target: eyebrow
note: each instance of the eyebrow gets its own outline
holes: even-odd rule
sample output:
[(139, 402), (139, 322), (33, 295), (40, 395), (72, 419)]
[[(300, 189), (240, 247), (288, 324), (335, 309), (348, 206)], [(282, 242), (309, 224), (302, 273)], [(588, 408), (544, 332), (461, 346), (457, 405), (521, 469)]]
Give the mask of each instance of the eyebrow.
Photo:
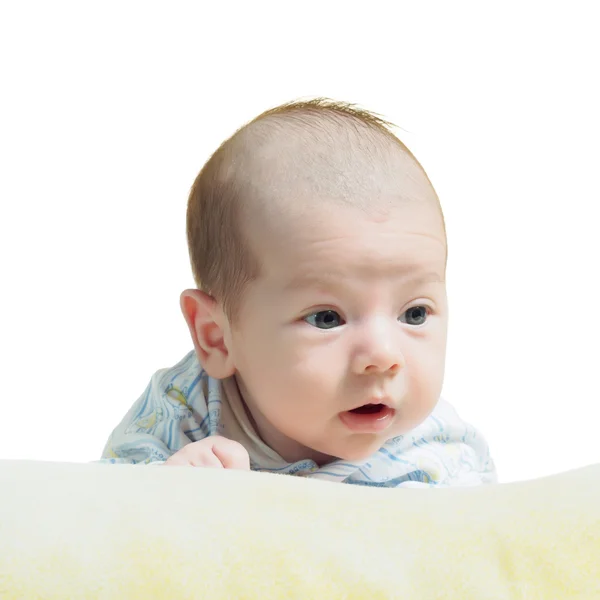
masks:
[[(324, 288), (335, 286), (339, 286), (341, 281), (343, 282), (344, 277), (331, 273), (330, 274), (310, 275), (298, 275), (287, 282), (284, 288), (285, 291), (297, 291), (302, 289), (319, 287)], [(444, 277), (441, 277), (439, 273), (434, 271), (430, 271), (425, 273), (417, 273), (404, 275), (399, 278), (403, 285), (423, 285), (431, 283), (444, 283)]]

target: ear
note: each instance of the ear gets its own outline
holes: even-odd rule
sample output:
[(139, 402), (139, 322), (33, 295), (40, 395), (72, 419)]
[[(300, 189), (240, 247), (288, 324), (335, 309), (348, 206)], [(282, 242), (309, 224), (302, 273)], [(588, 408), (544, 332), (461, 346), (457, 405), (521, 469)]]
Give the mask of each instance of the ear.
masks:
[(200, 364), (210, 376), (216, 379), (224, 379), (234, 374), (235, 368), (226, 342), (228, 323), (226, 317), (215, 299), (204, 292), (196, 289), (191, 289), (183, 291), (180, 298), (181, 309), (188, 326)]

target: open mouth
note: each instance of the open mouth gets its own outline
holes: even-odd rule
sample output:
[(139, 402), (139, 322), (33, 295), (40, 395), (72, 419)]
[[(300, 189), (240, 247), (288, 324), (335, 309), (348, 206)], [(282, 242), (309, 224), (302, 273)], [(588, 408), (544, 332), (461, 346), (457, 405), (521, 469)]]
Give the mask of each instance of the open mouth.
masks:
[(384, 431), (393, 423), (396, 411), (392, 408), (385, 404), (379, 403), (368, 403), (350, 410), (340, 413), (339, 418), (349, 429), (356, 432), (369, 433), (375, 433)]
[(347, 411), (354, 414), (358, 414), (371, 415), (381, 413), (387, 406), (383, 404), (375, 404), (369, 403), (351, 410)]

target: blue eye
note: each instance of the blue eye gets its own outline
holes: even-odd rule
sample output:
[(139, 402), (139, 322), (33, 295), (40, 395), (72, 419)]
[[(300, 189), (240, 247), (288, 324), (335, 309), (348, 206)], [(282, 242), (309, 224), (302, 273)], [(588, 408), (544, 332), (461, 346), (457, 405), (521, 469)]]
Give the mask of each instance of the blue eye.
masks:
[(418, 326), (422, 325), (426, 322), (428, 314), (427, 307), (423, 306), (414, 306), (407, 310), (399, 319), (400, 321), (412, 326)]
[(329, 329), (337, 327), (343, 324), (343, 320), (339, 314), (332, 310), (324, 310), (307, 316), (303, 319), (309, 324), (320, 329)]

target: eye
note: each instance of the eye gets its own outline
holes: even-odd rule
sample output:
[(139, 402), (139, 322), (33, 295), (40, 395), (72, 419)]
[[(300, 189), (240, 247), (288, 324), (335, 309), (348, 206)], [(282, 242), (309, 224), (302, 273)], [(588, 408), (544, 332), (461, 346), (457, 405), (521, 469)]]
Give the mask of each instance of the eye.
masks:
[(337, 327), (343, 324), (343, 319), (336, 311), (330, 310), (323, 310), (325, 311), (320, 311), (307, 316), (303, 319), (309, 324), (320, 329), (329, 329)]
[(400, 316), (399, 320), (408, 324), (412, 326), (418, 326), (422, 325), (426, 322), (428, 314), (428, 310), (426, 306), (415, 306), (408, 309), (404, 314)]

